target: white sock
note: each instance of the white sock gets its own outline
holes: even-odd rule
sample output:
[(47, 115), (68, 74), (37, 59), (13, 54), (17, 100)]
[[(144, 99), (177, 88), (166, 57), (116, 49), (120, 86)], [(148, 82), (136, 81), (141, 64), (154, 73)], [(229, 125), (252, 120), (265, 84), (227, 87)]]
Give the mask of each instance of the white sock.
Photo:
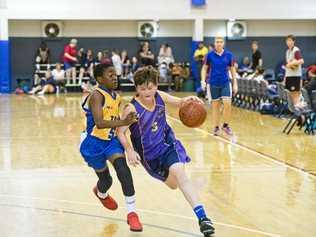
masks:
[(97, 196), (102, 199), (104, 199), (108, 197), (108, 193), (107, 192), (105, 193), (101, 193), (98, 189), (97, 194)]
[(128, 213), (135, 212), (136, 208), (136, 198), (134, 194), (133, 196), (127, 197), (126, 195), (125, 200)]

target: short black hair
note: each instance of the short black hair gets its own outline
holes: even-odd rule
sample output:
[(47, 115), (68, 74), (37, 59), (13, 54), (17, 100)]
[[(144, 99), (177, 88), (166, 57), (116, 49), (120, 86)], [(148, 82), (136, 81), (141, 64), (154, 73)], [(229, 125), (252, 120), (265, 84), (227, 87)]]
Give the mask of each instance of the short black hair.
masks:
[(287, 36), (286, 39), (290, 39), (294, 41), (296, 40), (295, 36), (291, 34)]
[(42, 41), (40, 45), (40, 47), (43, 51), (44, 50), (47, 48), (47, 45), (45, 41)]
[(104, 72), (110, 67), (113, 67), (113, 64), (108, 63), (106, 64), (97, 64), (99, 65), (95, 66), (94, 71), (94, 76), (96, 80), (98, 77), (102, 77)]
[(117, 54), (119, 54), (119, 50), (115, 48), (113, 48), (112, 51), (113, 52)]
[(146, 66), (141, 68), (140, 68), (135, 72), (134, 77), (134, 82), (135, 86), (143, 85), (144, 84), (148, 85), (149, 83), (153, 83), (154, 85), (158, 85), (159, 73), (154, 67), (150, 66)]
[(110, 50), (109, 49), (105, 49), (103, 52), (104, 57), (110, 57)]

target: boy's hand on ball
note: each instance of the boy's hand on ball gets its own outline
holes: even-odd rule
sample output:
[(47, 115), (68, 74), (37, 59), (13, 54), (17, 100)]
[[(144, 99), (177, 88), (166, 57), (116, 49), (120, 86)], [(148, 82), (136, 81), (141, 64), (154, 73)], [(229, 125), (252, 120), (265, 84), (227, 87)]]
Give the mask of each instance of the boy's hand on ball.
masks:
[(204, 103), (201, 99), (196, 96), (190, 96), (183, 98), (181, 102), (183, 102), (180, 104), (188, 103), (186, 102), (194, 101), (198, 102), (202, 104), (204, 104)]

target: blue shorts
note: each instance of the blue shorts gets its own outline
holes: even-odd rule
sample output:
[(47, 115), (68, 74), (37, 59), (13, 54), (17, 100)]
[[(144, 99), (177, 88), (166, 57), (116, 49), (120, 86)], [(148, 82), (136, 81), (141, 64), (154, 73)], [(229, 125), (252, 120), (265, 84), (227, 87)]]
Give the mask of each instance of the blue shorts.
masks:
[(76, 63), (74, 62), (64, 62), (64, 69), (66, 70), (76, 67)]
[(210, 85), (211, 97), (213, 101), (217, 101), (221, 99), (231, 99), (232, 95), (231, 83), (227, 83), (227, 84), (222, 86)]
[(80, 152), (84, 159), (90, 167), (97, 170), (102, 169), (106, 166), (106, 162), (112, 155), (117, 154), (122, 154), (123, 157), (124, 155), (124, 149), (117, 137), (115, 137), (110, 140), (103, 140), (98, 138), (91, 135), (87, 135), (85, 139), (82, 142), (80, 146)]
[(190, 162), (191, 159), (187, 156), (185, 149), (179, 141), (177, 141), (172, 145), (171, 145), (167, 151), (163, 154), (156, 158), (152, 160), (148, 160), (142, 159), (142, 163), (147, 172), (153, 177), (160, 180), (164, 182), (168, 178), (169, 174), (169, 169), (173, 164), (178, 163), (185, 163)]

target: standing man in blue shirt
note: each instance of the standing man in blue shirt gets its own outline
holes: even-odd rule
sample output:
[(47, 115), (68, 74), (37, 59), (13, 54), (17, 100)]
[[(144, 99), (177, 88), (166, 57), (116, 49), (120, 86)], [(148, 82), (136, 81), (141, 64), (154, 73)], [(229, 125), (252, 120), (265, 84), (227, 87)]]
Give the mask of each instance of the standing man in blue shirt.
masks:
[[(229, 125), (231, 114), (231, 102), (232, 94), (236, 94), (238, 90), (237, 82), (236, 77), (236, 70), (234, 66), (234, 59), (232, 53), (225, 49), (224, 48), (224, 37), (215, 37), (215, 49), (207, 54), (205, 62), (202, 69), (201, 76), (201, 85), (205, 88), (207, 81), (210, 85), (211, 90), (212, 106), (212, 114), (214, 125), (215, 125), (213, 133), (217, 136), (221, 134), (220, 133), (221, 101), (223, 105), (223, 124), (222, 129), (227, 135), (232, 136), (233, 134), (231, 127)], [(209, 69), (210, 69), (209, 78), (206, 78)], [(229, 70), (231, 75), (231, 80), (229, 74)]]

